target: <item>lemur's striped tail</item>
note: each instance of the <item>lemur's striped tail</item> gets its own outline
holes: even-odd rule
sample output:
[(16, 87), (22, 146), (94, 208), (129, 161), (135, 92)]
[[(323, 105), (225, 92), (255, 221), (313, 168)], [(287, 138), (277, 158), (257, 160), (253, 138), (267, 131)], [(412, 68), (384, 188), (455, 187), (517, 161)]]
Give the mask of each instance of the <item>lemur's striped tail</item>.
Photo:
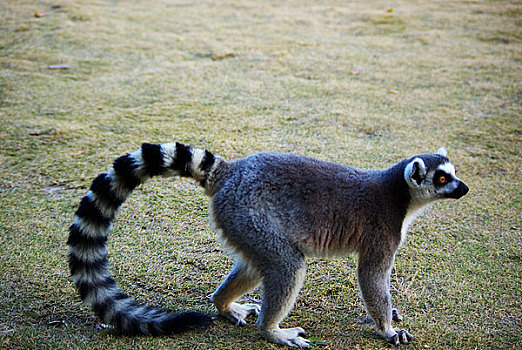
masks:
[(112, 222), (120, 207), (134, 188), (154, 176), (187, 176), (195, 178), (210, 194), (215, 183), (215, 171), (226, 162), (206, 151), (189, 147), (177, 143), (159, 145), (143, 144), (141, 149), (115, 160), (113, 166), (108, 172), (101, 174), (93, 181), (89, 191), (83, 198), (76, 213), (74, 222), (71, 226), (68, 241), (69, 266), (74, 283), (83, 301), (91, 306), (102, 322), (112, 325), (124, 334), (141, 334), (150, 335), (170, 334), (206, 326), (212, 320), (208, 315), (196, 312), (181, 312), (175, 313), (168, 310), (138, 304), (134, 299), (122, 293), (111, 276), (107, 256), (107, 237), (112, 228)]

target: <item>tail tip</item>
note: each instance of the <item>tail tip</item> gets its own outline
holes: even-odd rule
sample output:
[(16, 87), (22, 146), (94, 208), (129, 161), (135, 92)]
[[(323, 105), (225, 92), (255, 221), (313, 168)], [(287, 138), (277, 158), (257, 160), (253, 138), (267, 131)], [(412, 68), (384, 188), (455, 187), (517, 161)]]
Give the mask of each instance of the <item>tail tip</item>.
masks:
[(201, 329), (205, 329), (210, 326), (215, 319), (207, 314), (198, 312), (190, 311), (185, 312), (180, 312), (172, 315), (162, 326), (164, 333), (179, 333), (187, 331)]

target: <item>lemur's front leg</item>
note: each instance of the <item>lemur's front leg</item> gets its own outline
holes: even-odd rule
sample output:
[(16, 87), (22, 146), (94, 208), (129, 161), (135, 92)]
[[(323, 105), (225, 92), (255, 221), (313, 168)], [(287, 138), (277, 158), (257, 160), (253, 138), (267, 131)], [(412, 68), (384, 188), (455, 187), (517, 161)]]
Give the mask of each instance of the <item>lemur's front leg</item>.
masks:
[(397, 330), (392, 327), (392, 320), (402, 320), (396, 309), (392, 309), (391, 296), (389, 291), (390, 283), (390, 274), (394, 259), (393, 254), (388, 254), (380, 252), (374, 252), (359, 255), (358, 274), (358, 281), (360, 290), (368, 313), (374, 321), (378, 334), (387, 341), (395, 345), (403, 344), (407, 344), (414, 338), (411, 334), (405, 330)]

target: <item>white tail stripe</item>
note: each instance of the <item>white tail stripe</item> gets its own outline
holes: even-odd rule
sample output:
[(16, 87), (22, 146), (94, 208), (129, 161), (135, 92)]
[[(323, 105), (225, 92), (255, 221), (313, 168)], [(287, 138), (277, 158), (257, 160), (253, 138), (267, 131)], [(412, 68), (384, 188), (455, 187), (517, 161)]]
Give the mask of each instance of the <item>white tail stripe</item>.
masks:
[(106, 256), (107, 252), (106, 247), (101, 248), (98, 246), (90, 246), (88, 247), (73, 247), (75, 248), (69, 247), (68, 249), (68, 253), (74, 255), (77, 259), (81, 260), (86, 263), (92, 263), (98, 261)]
[(167, 168), (171, 167), (174, 162), (176, 158), (176, 144), (174, 143), (164, 143), (166, 144), (161, 144), (161, 150), (162, 148), (164, 166)]
[(112, 222), (107, 226), (101, 226), (84, 220), (80, 217), (76, 216), (75, 215), (74, 222), (84, 235), (88, 237), (93, 238), (105, 237), (108, 233), (112, 231)]
[(196, 180), (200, 181), (205, 178), (206, 174), (206, 173), (201, 170), (200, 167), (205, 155), (205, 151), (201, 149), (192, 149), (192, 160), (189, 166), (191, 173)]

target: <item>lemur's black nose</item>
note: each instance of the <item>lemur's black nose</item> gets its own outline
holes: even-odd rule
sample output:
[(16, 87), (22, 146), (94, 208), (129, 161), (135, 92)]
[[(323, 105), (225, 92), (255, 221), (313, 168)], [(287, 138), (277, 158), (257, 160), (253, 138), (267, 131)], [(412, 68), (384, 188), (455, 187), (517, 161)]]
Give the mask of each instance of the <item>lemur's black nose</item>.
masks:
[(450, 198), (458, 199), (460, 198), (468, 193), (469, 189), (469, 187), (461, 181), (459, 181), (459, 184), (457, 188), (447, 196)]

